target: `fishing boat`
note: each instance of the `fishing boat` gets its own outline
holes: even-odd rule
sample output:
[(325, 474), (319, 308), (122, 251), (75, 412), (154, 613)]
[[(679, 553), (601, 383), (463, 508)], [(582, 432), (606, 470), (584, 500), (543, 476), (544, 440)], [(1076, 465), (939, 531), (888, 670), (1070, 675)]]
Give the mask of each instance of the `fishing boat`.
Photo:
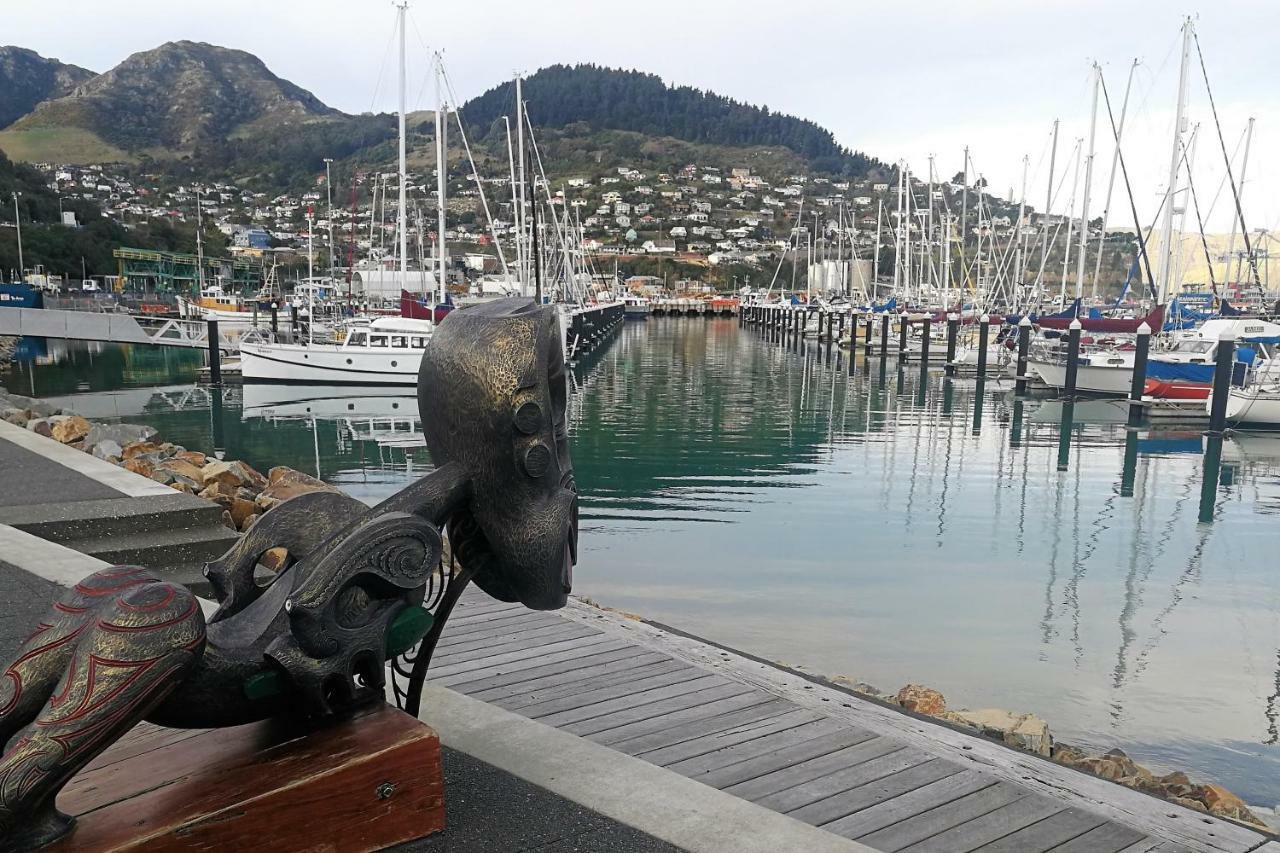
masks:
[(421, 359), (435, 326), (431, 322), (397, 317), (382, 317), (374, 320), (365, 328), (353, 328), (341, 344), (294, 343), (241, 343), (241, 375), (245, 382), (284, 382), (332, 384), (411, 385), (416, 383)]
[(231, 323), (251, 323), (258, 308), (257, 300), (247, 300), (235, 294), (227, 293), (221, 285), (215, 284), (201, 288), (198, 298), (192, 299), (181, 295), (177, 297), (180, 316), (190, 319), (214, 320)]
[(624, 317), (627, 319), (634, 319), (641, 320), (648, 319), (652, 311), (652, 305), (648, 299), (632, 293), (628, 293), (621, 298), (624, 306)]

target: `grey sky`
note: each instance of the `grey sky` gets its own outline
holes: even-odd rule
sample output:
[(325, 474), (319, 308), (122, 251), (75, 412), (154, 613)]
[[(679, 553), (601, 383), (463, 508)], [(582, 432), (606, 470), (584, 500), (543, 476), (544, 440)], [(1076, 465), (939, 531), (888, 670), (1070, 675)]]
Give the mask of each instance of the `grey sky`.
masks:
[[(939, 174), (949, 176), (960, 169), (962, 147), (969, 144), (975, 166), (1001, 194), (1020, 185), (1022, 155), (1030, 155), (1030, 199), (1044, 207), (1047, 136), (1053, 118), (1062, 118), (1058, 175), (1088, 126), (1090, 61), (1102, 61), (1117, 112), (1130, 61), (1140, 58), (1124, 148), (1142, 217), (1150, 218), (1166, 178), (1177, 76), (1178, 27), (1185, 11), (1170, 3), (1085, 0), (972, 0), (968, 2), (815, 2), (794, 5), (750, 0), (659, 0), (627, 4), (582, 0), (543, 2), (492, 1), (471, 4), (419, 2), (410, 7), (411, 106), (425, 107), (423, 45), (442, 48), (460, 99), (471, 97), (508, 77), (517, 68), (528, 71), (556, 62), (587, 61), (654, 72), (673, 82), (688, 84), (811, 119), (831, 129), (841, 143), (887, 160), (905, 157), (922, 174), (933, 152)], [(133, 52), (183, 37), (239, 48), (258, 54), (274, 72), (312, 91), (325, 102), (346, 111), (392, 110), (392, 4), (378, 0), (224, 0), (216, 3), (76, 0), (3, 0), (1, 43), (14, 43), (102, 72)], [(1280, 63), (1272, 41), (1280, 28), (1280, 3), (1263, 0), (1214, 0), (1199, 11), (1197, 24), (1229, 149), (1235, 149), (1248, 116), (1258, 118), (1245, 193), (1250, 227), (1280, 227), (1280, 170), (1274, 154), (1280, 134)], [(1206, 208), (1222, 183), (1222, 158), (1193, 55), (1191, 120), (1203, 121), (1196, 165), (1197, 190)], [(1111, 159), (1111, 135), (1104, 114), (1099, 121), (1093, 212), (1100, 212)], [(1221, 194), (1210, 227), (1229, 227), (1230, 194)], [(1069, 177), (1056, 208), (1071, 194)]]

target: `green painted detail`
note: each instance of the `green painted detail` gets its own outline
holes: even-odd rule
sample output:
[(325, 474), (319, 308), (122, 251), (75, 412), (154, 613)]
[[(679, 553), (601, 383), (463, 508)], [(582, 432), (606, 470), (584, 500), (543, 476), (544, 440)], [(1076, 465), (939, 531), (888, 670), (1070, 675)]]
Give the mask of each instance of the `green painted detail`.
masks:
[(251, 700), (258, 700), (270, 698), (281, 695), (283, 691), (283, 684), (280, 674), (272, 669), (254, 675), (246, 679), (243, 687), (246, 697)]
[(432, 626), (434, 618), (430, 612), (419, 606), (413, 605), (405, 608), (397, 615), (388, 632), (386, 640), (386, 659), (395, 657), (409, 650), (425, 636)]

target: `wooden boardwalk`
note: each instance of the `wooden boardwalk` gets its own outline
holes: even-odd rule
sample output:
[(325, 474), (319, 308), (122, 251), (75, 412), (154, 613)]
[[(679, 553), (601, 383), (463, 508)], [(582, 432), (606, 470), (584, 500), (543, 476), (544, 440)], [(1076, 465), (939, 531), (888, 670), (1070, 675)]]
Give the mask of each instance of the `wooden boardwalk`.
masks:
[(433, 682), (650, 762), (881, 851), (1019, 853), (1177, 853), (1181, 851), (1280, 853), (1280, 845), (1249, 829), (1177, 806), (852, 694), (698, 640), (576, 602), (556, 613), (536, 613), (467, 591), (449, 622), (429, 674)]

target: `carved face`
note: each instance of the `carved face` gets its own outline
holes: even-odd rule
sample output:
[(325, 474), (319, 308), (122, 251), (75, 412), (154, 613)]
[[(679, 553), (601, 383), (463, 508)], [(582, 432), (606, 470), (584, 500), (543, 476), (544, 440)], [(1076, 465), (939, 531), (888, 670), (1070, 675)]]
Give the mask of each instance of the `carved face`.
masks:
[(471, 484), (463, 507), (447, 521), (452, 550), (485, 592), (503, 601), (518, 601), (536, 610), (562, 607), (571, 588), (577, 545), (577, 499), (566, 429), (567, 387), (561, 333), (554, 306), (536, 306), (531, 300), (513, 297), (453, 312), (436, 330), (424, 356), (418, 382), (419, 405), (428, 446), (438, 468), (453, 463), (462, 466)]

